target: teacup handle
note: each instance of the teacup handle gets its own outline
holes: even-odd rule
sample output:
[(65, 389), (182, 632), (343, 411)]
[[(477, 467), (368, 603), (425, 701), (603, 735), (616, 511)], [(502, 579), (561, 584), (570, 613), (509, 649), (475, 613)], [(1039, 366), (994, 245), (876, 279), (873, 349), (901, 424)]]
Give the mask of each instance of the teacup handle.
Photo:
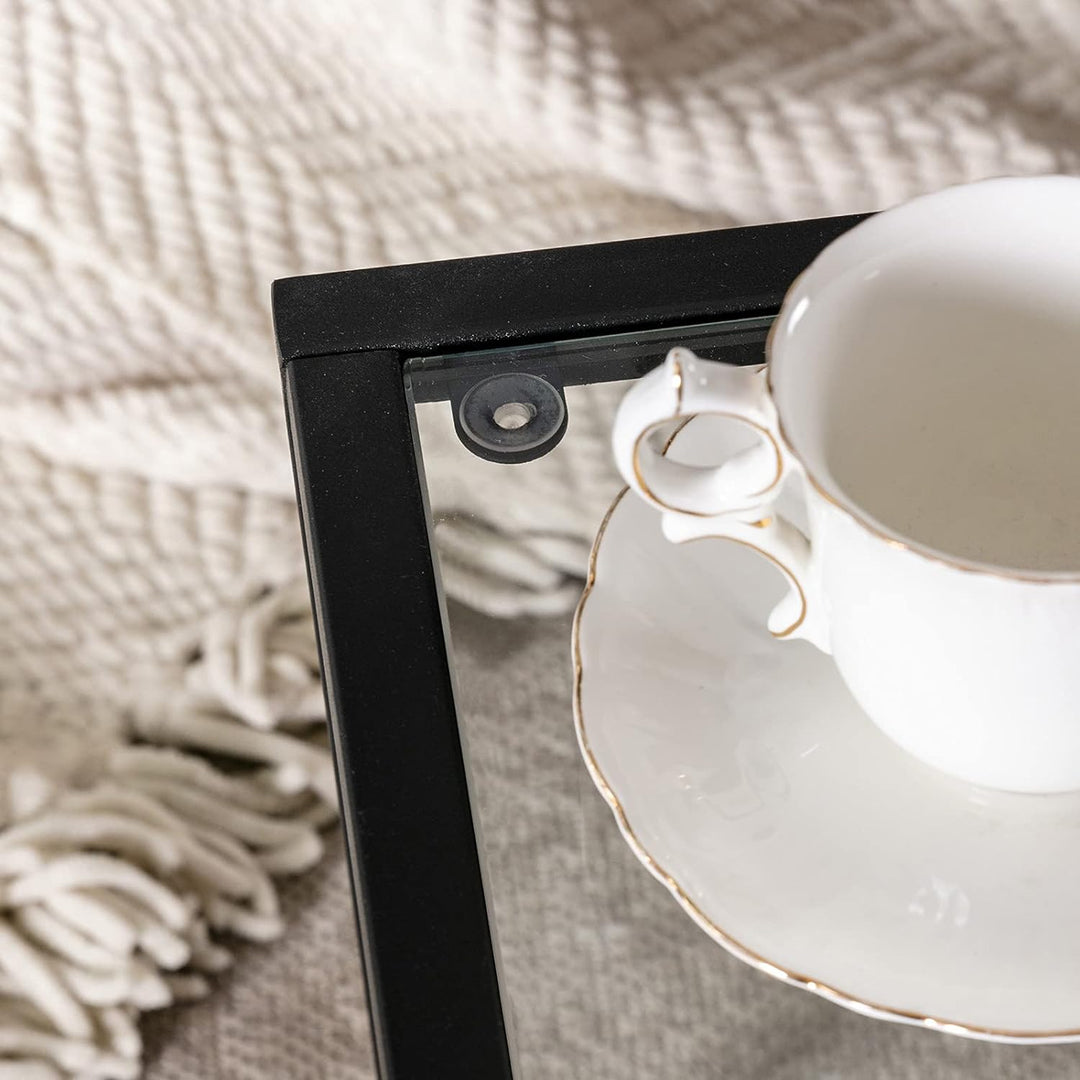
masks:
[[(612, 438), (617, 466), (630, 488), (661, 511), (664, 536), (677, 544), (707, 537), (728, 539), (756, 550), (782, 571), (791, 588), (769, 616), (768, 629), (777, 638), (805, 639), (828, 653), (828, 633), (812, 570), (810, 541), (794, 524), (773, 512), (773, 505), (794, 462), (779, 434), (776, 409), (766, 384), (765, 367), (739, 367), (700, 358), (684, 347), (673, 348), (662, 365), (640, 380), (626, 395), (617, 412)], [(693, 466), (665, 457), (666, 447), (658, 446), (659, 428), (681, 417), (690, 418), (703, 413), (739, 420), (761, 435), (759, 443), (717, 466)]]

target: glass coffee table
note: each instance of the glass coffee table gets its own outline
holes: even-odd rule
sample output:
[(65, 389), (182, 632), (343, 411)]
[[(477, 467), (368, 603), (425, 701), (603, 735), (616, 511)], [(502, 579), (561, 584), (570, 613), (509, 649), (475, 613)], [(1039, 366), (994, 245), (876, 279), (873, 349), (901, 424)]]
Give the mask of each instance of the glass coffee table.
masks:
[(736, 364), (762, 363), (767, 332), (790, 283), (824, 246), (860, 219), (849, 217), (286, 279), (275, 284), (273, 302), (291, 441), (378, 1069), (384, 1080), (589, 1078), (595, 1080), (785, 1077), (1080, 1076), (1080, 1056), (1068, 1047), (1023, 1048), (979, 1043), (869, 1019), (755, 973), (708, 939), (635, 859), (585, 767), (574, 734), (573, 610), (588, 573), (590, 541), (620, 486), (605, 443), (613, 408), (626, 384), (655, 367), (675, 343)]

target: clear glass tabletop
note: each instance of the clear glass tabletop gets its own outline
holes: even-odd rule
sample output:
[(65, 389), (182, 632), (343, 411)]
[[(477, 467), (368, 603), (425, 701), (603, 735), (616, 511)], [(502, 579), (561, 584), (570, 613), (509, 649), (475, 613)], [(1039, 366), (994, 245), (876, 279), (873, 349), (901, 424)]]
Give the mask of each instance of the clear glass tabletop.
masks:
[[(704, 1080), (714, 1078), (1080, 1077), (1080, 1052), (1070, 1047), (1019, 1047), (988, 1044), (861, 1016), (747, 967), (706, 936), (632, 854), (585, 767), (574, 735), (571, 630), (595, 532), (621, 486), (608, 444), (614, 408), (629, 383), (619, 375), (648, 370), (674, 343), (688, 344), (702, 355), (744, 363), (761, 363), (768, 318), (412, 361), (406, 367), (406, 386), (413, 404), (435, 535), (455, 670), (457, 706), (464, 735), (517, 1075), (521, 1080)], [(551, 452), (526, 463), (508, 464), (475, 456), (458, 437), (453, 412), (464, 404), (460, 393), (445, 398), (445, 384), (528, 367), (566, 383), (567, 434)], [(504, 412), (507, 431), (530, 422), (529, 409)]]

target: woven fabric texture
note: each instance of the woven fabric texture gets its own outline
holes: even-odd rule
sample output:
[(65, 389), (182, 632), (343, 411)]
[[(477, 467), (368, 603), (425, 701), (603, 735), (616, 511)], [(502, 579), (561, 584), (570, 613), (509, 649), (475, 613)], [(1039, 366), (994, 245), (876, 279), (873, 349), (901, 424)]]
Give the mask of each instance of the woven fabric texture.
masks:
[[(516, 1039), (520, 1080), (1079, 1080), (1080, 1054), (1076, 1046), (1022, 1047), (987, 1044), (865, 1018), (754, 971), (713, 944), (635, 859), (581, 764), (572, 723), (567, 723), (572, 673), (565, 661), (569, 617), (499, 622), (457, 608), (452, 623), (490, 885)], [(149, 1077), (160, 1080), (226, 1077), (242, 1080), (372, 1080), (367, 1021), (357, 984), (344, 861), (337, 847), (321, 868), (283, 891), (288, 931), (281, 945), (242, 956), (236, 970), (210, 999), (190, 1007), (153, 1014), (148, 1025)]]
[[(947, 183), (1000, 173), (1080, 172), (1080, 8), (1068, 0), (754, 0), (280, 0), (255, 6), (238, 0), (1, 0), (0, 30), (0, 776), (17, 788), (8, 819), (53, 815), (0, 871), (15, 877), (44, 873), (56, 858), (57, 822), (91, 786), (94, 813), (120, 813), (100, 784), (136, 788), (183, 821), (153, 827), (181, 836), (171, 870), (126, 851), (152, 879), (169, 878), (188, 908), (179, 957), (206, 953), (201, 937), (230, 922), (211, 901), (198, 815), (169, 785), (192, 763), (116, 757), (134, 736), (205, 758), (225, 745), (259, 770), (232, 787), (200, 772), (205, 789), (291, 824), (283, 833), (231, 819), (261, 868), (247, 884), (266, 905), (263, 876), (309, 865), (317, 855), (310, 831), (326, 819), (329, 770), (318, 727), (318, 691), (268, 307), (269, 282), (278, 276), (877, 208)], [(610, 390), (587, 395), (557, 463), (546, 467), (527, 507), (509, 498), (482, 463), (461, 467), (447, 416), (431, 419), (426, 450), (450, 593), (503, 617), (560, 610), (572, 602), (592, 523), (611, 483), (605, 437), (614, 397)], [(0, 894), (0, 925), (46, 953), (49, 993), (34, 999), (18, 971), (0, 979), (6, 1022), (110, 1047), (99, 1075), (135, 1075), (139, 1066), (130, 995), (85, 1017), (54, 993), (109, 996), (61, 970), (53, 916), (10, 914), (18, 907), (103, 886), (81, 864)], [(89, 1048), (70, 1053), (34, 1039), (11, 1050), (49, 1076), (98, 1068)], [(125, 796), (123, 814), (146, 827), (154, 813)], [(105, 842), (67, 837), (65, 859)], [(542, 540), (554, 530), (570, 540), (554, 549)]]

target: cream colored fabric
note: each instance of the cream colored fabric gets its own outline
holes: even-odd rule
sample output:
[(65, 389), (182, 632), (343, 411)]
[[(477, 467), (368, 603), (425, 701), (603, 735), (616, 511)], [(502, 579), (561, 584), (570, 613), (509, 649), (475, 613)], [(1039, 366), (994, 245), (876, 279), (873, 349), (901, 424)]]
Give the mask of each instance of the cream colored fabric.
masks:
[[(565, 656), (570, 617), (516, 621), (511, 625), (457, 609), (451, 613), (461, 695), (473, 757), (473, 778), (486, 844), (488, 874), (518, 1052), (516, 1080), (1079, 1080), (1080, 1046), (1019, 1047), (988, 1044), (862, 1017), (799, 989), (781, 984), (731, 957), (705, 936), (633, 855), (582, 765), (572, 723), (567, 722), (572, 676)], [(356, 966), (344, 860), (336, 844), (322, 868), (282, 890), (287, 938), (272, 950), (247, 951), (215, 996), (197, 1004), (150, 1017), (147, 1032), (150, 1080), (266, 1080), (373, 1080), (369, 1036)]]
[[(171, 739), (165, 715), (188, 727), (209, 711), (255, 733), (282, 725), (308, 768), (303, 784), (326, 772), (311, 756), (314, 686), (310, 635), (292, 609), (302, 571), (268, 311), (268, 283), (276, 276), (878, 207), (949, 182), (997, 173), (1078, 171), (1080, 9), (1068, 0), (877, 0), (856, 4), (784, 0), (364, 0), (152, 0), (5, 0), (0, 6), (0, 672), (0, 781), (17, 767), (49, 775), (61, 797), (73, 784), (102, 781), (112, 751), (135, 735)], [(433, 421), (427, 448), (451, 592), (505, 615), (565, 606), (604, 478), (609, 392), (577, 412), (568, 447), (528, 505), (507, 516), (498, 486), (477, 465), (452, 470), (439, 450), (452, 438), (447, 420)], [(553, 530), (566, 541), (554, 548), (532, 535)]]

